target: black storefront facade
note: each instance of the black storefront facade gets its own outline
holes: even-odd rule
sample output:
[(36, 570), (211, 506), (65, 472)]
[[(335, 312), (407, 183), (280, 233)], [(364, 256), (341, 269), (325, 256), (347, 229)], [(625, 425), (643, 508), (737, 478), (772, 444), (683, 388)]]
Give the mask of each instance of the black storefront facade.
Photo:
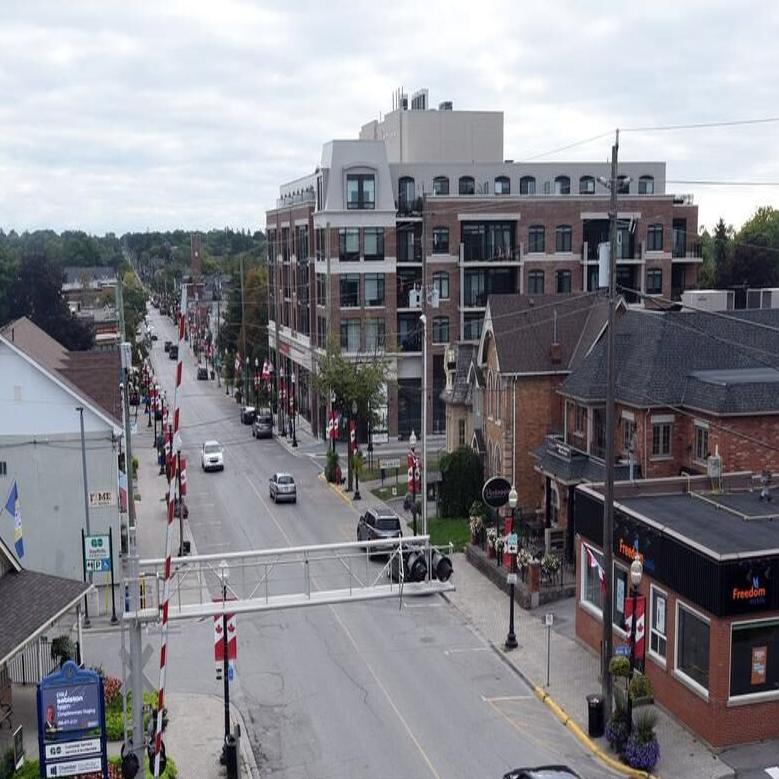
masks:
[[(613, 604), (615, 647), (628, 639), (623, 629), (629, 565), (638, 556), (645, 570), (639, 592), (646, 597), (645, 671), (653, 684), (655, 699), (712, 746), (720, 747), (779, 737), (779, 514), (774, 518), (770, 509), (752, 502), (752, 493), (740, 493), (736, 502), (756, 517), (716, 504), (721, 499), (689, 494), (684, 480), (657, 480), (665, 495), (635, 485), (652, 485), (652, 481), (618, 485), (615, 492)], [(577, 636), (598, 652), (600, 647), (602, 594), (596, 561), (602, 565), (603, 535), (603, 498), (599, 484), (576, 488), (574, 514), (578, 568), (576, 623)]]

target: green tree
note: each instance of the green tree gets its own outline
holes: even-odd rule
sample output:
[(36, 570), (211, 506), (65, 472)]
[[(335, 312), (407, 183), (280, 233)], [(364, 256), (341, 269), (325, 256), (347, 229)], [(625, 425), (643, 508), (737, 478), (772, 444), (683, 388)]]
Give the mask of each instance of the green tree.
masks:
[(735, 237), (730, 268), (730, 285), (741, 284), (752, 287), (770, 287), (779, 285), (779, 210), (769, 207), (762, 207), (740, 228)]
[(483, 485), (483, 469), (481, 460), (476, 452), (468, 447), (461, 447), (442, 456), (440, 463), (442, 482), (440, 490), (441, 504), (441, 512), (444, 517), (466, 517), (473, 502), (480, 498)]
[(711, 243), (712, 261), (714, 277), (717, 287), (721, 288), (729, 286), (732, 282), (732, 270), (733, 228), (725, 224), (721, 217), (716, 226)]

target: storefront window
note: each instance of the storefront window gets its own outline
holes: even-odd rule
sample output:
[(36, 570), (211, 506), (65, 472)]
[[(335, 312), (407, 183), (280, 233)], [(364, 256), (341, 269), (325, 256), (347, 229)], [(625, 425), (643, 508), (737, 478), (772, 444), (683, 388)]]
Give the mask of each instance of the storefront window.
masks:
[(765, 692), (779, 692), (779, 620), (746, 623), (733, 623), (732, 635), (730, 687), (730, 697)]
[(613, 616), (612, 620), (614, 625), (621, 630), (625, 631), (625, 600), (630, 594), (628, 590), (628, 571), (615, 563), (614, 568), (613, 601)]
[(651, 592), (650, 653), (655, 655), (664, 662), (666, 658), (667, 646), (667, 630), (666, 626), (667, 604), (667, 600), (666, 595), (662, 592), (652, 585)]
[(684, 676), (708, 692), (709, 680), (709, 640), (710, 628), (709, 621), (678, 602), (676, 636), (676, 668), (678, 673)]
[(581, 568), (582, 572), (581, 602), (586, 603), (602, 612), (603, 604), (603, 592), (601, 582), (601, 573), (603, 569), (603, 554), (587, 544), (582, 544), (581, 548), (582, 560)]

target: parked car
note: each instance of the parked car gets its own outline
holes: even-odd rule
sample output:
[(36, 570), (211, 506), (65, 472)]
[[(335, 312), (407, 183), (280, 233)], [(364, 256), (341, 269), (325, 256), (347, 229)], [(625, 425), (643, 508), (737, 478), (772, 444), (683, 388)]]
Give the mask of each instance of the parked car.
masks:
[(224, 470), (224, 463), (223, 448), (219, 442), (215, 440), (205, 441), (202, 447), (201, 456), (201, 463), (203, 471), (218, 470)]
[(280, 501), (289, 501), (296, 503), (297, 494), (296, 493), (296, 485), (293, 476), (287, 473), (276, 473), (269, 479), (269, 491), (270, 497), (276, 504)]
[(158, 339), (158, 335), (154, 332), (152, 332), (150, 337), (152, 341), (157, 341)]
[(255, 419), (256, 415), (256, 410), (254, 406), (242, 406), (241, 410), (241, 414), (240, 418), (242, 423), (248, 425), (252, 425)]
[(370, 508), (358, 519), (357, 532), (357, 541), (372, 541), (398, 538), (402, 536), (401, 524), (398, 515), (388, 508)]
[(272, 438), (273, 434), (273, 418), (272, 413), (268, 410), (260, 410), (256, 415), (252, 427), (252, 436), (258, 439), (265, 438)]
[(197, 380), (208, 380), (208, 369), (204, 366), (199, 366), (197, 370)]
[(164, 343), (164, 351), (168, 353), (172, 345), (172, 341), (168, 340), (167, 339)]
[(172, 344), (169, 349), (168, 353), (170, 360), (174, 360), (178, 359), (178, 345)]
[(581, 779), (580, 775), (564, 765), (547, 765), (533, 768), (518, 768), (504, 774), (503, 779)]

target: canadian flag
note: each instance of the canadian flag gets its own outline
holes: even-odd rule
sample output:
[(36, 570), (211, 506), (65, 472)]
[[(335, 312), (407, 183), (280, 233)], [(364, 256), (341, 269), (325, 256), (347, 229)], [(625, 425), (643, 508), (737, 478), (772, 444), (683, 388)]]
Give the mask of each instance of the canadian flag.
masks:
[(238, 353), (237, 351), (235, 359), (234, 368), (236, 374), (240, 374), (241, 368), (241, 359), (239, 351)]
[(271, 374), (268, 362), (266, 358), (263, 363), (262, 372), (262, 379), (266, 382), (270, 381)]
[(182, 496), (187, 495), (187, 487), (186, 464), (186, 460), (183, 456), (181, 459), (180, 484), (180, 491)]
[(590, 568), (596, 568), (598, 573), (599, 578), (602, 591), (605, 592), (606, 588), (605, 575), (605, 571), (603, 567), (599, 562), (592, 549), (587, 544), (583, 544), (587, 557)]

